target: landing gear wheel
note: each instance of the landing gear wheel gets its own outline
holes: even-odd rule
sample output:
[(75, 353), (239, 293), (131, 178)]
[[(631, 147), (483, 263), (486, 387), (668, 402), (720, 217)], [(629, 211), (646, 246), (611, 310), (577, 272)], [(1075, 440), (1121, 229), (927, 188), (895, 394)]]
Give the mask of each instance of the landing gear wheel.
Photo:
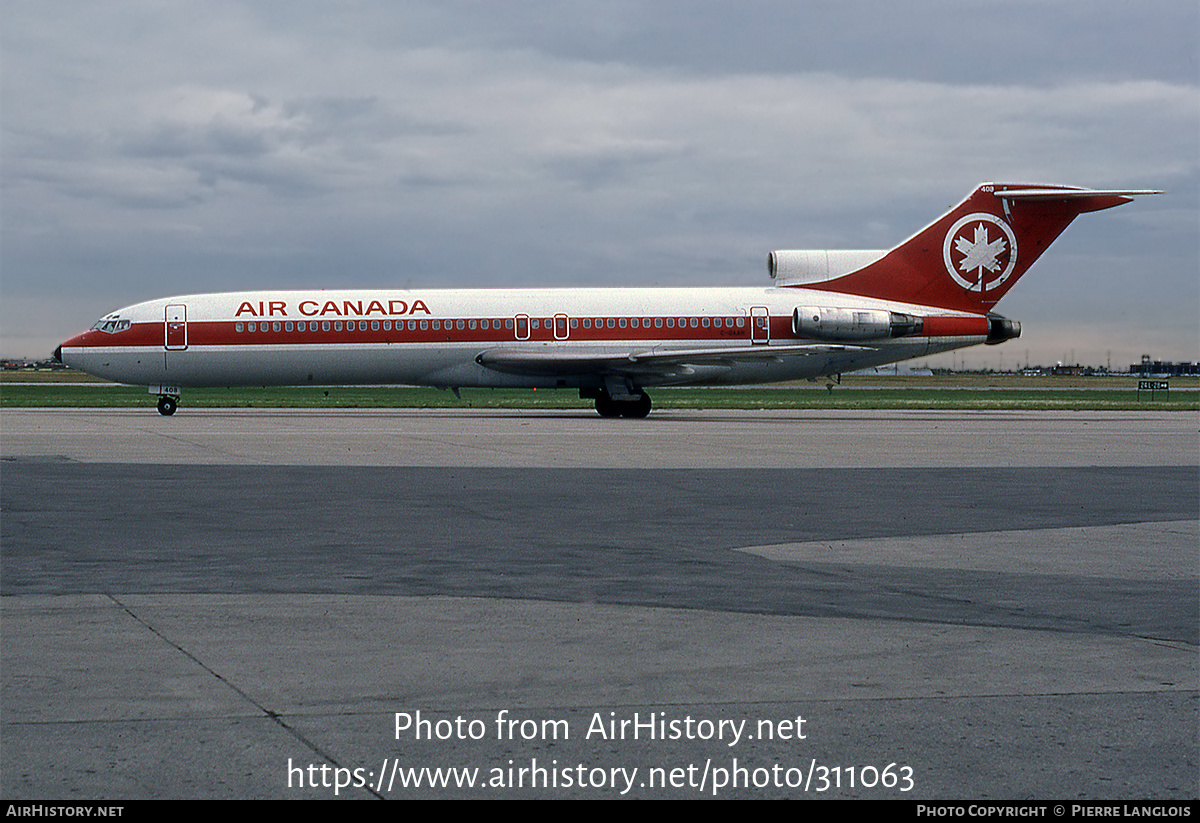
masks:
[(613, 418), (621, 415), (621, 404), (613, 400), (606, 391), (601, 391), (595, 399), (595, 407), (600, 416), (606, 418)]
[(157, 407), (160, 414), (164, 416), (169, 416), (174, 414), (178, 406), (178, 400), (170, 396), (160, 396), (158, 402)]
[(616, 417), (637, 418), (645, 418), (651, 410), (651, 401), (648, 395), (640, 391), (634, 400), (615, 400), (605, 391), (601, 391), (595, 400), (595, 407), (600, 416), (608, 418)]
[(648, 395), (644, 392), (640, 392), (637, 400), (631, 401), (627, 401), (621, 404), (622, 407), (621, 412), (622, 416), (629, 418), (643, 418), (647, 417), (651, 409), (651, 401)]

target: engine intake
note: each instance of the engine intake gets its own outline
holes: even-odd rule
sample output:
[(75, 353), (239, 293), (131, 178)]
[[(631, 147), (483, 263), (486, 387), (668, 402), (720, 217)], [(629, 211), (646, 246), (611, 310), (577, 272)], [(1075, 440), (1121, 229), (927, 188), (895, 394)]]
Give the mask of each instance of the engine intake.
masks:
[(797, 286), (828, 281), (863, 268), (886, 256), (886, 250), (780, 250), (770, 252), (768, 256), (768, 274), (780, 286)]

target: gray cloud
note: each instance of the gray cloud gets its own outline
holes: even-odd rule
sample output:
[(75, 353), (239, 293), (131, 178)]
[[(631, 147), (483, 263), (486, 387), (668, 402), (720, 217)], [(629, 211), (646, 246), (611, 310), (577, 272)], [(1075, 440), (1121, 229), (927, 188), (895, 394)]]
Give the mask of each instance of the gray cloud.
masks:
[[(1025, 322), (1030, 348), (1040, 346), (1033, 328), (1063, 328), (1061, 317), (1086, 308), (1085, 328), (1103, 328), (1102, 342), (1131, 352), (1165, 329), (1183, 344), (1162, 356), (1196, 358), (1200, 101), (1194, 35), (1200, 12), (1185, 3), (929, 2), (910, 4), (822, 3), (525, 3), (208, 4), (204, 14), (139, 2), (77, 5), (70, 16), (33, 3), (11, 6), (3, 36), (3, 242), (0, 246), (0, 349), (9, 354), (41, 352), (117, 305), (166, 294), (248, 287), (351, 286), (741, 284), (765, 282), (761, 260), (772, 247), (876, 247), (901, 241), (984, 179), (1007, 179), (1169, 189), (1169, 195), (1079, 221), (1001, 307)], [(1177, 298), (1142, 319), (1146, 278)], [(52, 301), (51, 324), (31, 308)]]

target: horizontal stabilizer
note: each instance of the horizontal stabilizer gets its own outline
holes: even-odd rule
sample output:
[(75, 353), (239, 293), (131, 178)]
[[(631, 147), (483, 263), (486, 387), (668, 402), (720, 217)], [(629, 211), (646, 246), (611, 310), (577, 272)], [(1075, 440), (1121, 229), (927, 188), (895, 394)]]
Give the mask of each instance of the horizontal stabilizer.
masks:
[(1003, 198), (1056, 200), (1086, 197), (1131, 197), (1161, 194), (1162, 190), (1097, 190), (1080, 188), (1050, 187), (1035, 187), (1006, 189), (995, 192), (996, 196)]

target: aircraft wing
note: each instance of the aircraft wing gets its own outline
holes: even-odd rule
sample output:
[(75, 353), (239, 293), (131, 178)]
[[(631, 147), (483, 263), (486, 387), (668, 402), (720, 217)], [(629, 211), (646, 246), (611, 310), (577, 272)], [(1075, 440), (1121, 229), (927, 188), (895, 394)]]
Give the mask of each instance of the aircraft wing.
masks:
[(534, 349), (493, 349), (482, 352), (475, 358), (477, 363), (493, 370), (511, 374), (544, 376), (553, 375), (603, 374), (643, 377), (650, 375), (669, 377), (689, 374), (697, 369), (732, 368), (738, 364), (761, 362), (782, 362), (785, 357), (809, 356), (838, 351), (868, 351), (870, 347), (835, 344), (815, 344), (773, 345), (759, 344), (749, 346), (685, 349), (614, 351), (582, 351), (562, 352), (550, 347)]

